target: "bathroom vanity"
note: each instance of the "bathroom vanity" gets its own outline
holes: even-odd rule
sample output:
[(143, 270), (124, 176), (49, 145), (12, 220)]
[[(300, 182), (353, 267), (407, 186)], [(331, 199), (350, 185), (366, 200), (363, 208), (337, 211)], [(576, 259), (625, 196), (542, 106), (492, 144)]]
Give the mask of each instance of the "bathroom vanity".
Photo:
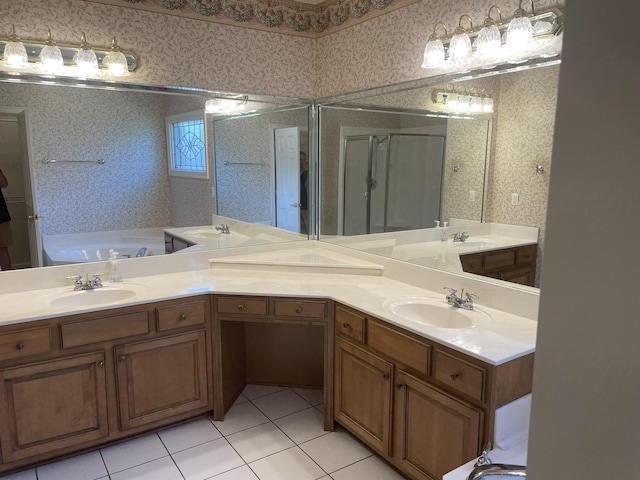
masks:
[[(481, 306), (492, 318), (491, 325), (474, 324), (462, 329), (436, 328), (406, 322), (383, 308), (386, 301), (403, 295), (429, 295), (433, 301), (433, 292), (385, 277), (380, 270), (364, 269), (367, 262), (353, 258), (346, 274), (327, 269), (330, 259), (345, 261), (345, 249), (318, 247), (324, 271), (259, 268), (257, 259), (244, 268), (220, 261), (195, 270), (158, 274), (156, 264), (175, 265), (189, 255), (191, 267), (212, 252), (129, 260), (152, 270), (124, 284), (105, 284), (102, 292), (70, 291), (71, 287), (3, 293), (1, 297), (8, 307), (0, 316), (0, 474), (5, 473), (98, 447), (202, 415), (221, 419), (247, 384), (273, 384), (324, 389), (324, 429), (332, 430), (337, 421), (409, 477), (416, 479), (440, 479), (443, 474), (479, 455), (482, 445), (496, 436), (496, 410), (530, 392), (535, 338), (535, 321)], [(291, 260), (292, 244), (284, 246), (254, 247), (253, 255), (271, 259), (279, 252)], [(138, 293), (131, 297), (108, 294), (129, 289)], [(100, 299), (97, 304), (73, 301), (77, 299)], [(299, 256), (310, 257), (306, 241)], [(69, 303), (59, 308), (58, 297)], [(19, 277), (33, 272), (16, 272)]]

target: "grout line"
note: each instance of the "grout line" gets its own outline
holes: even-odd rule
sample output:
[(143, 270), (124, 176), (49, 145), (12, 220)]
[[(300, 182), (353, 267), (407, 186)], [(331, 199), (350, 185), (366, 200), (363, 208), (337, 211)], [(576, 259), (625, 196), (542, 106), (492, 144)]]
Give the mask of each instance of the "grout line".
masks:
[[(165, 449), (169, 452), (169, 458), (170, 456), (171, 460), (180, 474), (183, 479), (186, 480), (186, 478), (184, 474), (173, 457), (173, 455), (168, 449), (168, 448), (162, 438), (158, 432), (158, 436)], [(173, 453), (178, 453), (179, 452), (175, 452)], [(205, 443), (207, 442), (202, 442)]]

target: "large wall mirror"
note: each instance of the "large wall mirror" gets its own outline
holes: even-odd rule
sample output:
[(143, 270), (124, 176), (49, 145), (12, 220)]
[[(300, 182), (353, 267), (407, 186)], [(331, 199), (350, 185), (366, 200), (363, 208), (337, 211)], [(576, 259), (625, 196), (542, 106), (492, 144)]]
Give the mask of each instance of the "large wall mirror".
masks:
[[(155, 254), (164, 253), (163, 227), (211, 226), (214, 214), (246, 222), (276, 227), (270, 208), (276, 202), (271, 197), (275, 147), (270, 139), (271, 128), (296, 127), (299, 139), (308, 139), (308, 104), (294, 98), (256, 96), (241, 104), (239, 109), (244, 119), (236, 121), (228, 112), (217, 129), (216, 115), (206, 115), (206, 141), (189, 143), (189, 149), (206, 149), (209, 166), (209, 178), (193, 178), (169, 175), (166, 117), (197, 111), (204, 118), (205, 103), (213, 95), (181, 89), (166, 89), (103, 85), (44, 84), (36, 82), (0, 81), (0, 167), (9, 179), (9, 187), (3, 190), (11, 211), (15, 241), (11, 251), (14, 268), (30, 267), (34, 256), (48, 257), (35, 244), (34, 238), (55, 239), (50, 246), (57, 259), (47, 264), (72, 263), (104, 259), (111, 247), (126, 255), (135, 255), (142, 247)], [(263, 235), (258, 239), (244, 239), (243, 244), (268, 243), (270, 238), (278, 240), (308, 238), (298, 235)], [(295, 148), (295, 168), (298, 169), (299, 155), (302, 143)], [(235, 246), (233, 242), (220, 242), (216, 247)], [(217, 147), (217, 165), (213, 163), (214, 143)], [(274, 112), (259, 116), (256, 111)], [(32, 204), (31, 191), (36, 201)]]
[[(393, 243), (383, 243), (381, 239), (397, 237), (397, 232), (434, 228), (436, 220), (458, 226), (483, 222), (538, 228), (538, 285), (543, 254), (547, 197), (550, 174), (559, 62), (550, 62), (522, 68), (506, 69), (498, 75), (481, 75), (438, 84), (433, 79), (320, 101), (320, 154), (321, 176), (320, 207), (320, 239), (354, 248), (409, 261)], [(450, 113), (442, 103), (440, 92), (463, 92), (493, 100), (493, 113)]]

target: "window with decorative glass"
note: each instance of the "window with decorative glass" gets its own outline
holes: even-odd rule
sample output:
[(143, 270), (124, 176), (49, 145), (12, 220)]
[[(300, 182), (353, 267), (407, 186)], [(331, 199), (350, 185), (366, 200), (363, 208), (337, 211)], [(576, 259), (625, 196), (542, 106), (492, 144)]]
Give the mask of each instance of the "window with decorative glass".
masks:
[(207, 159), (207, 146), (205, 124), (203, 111), (196, 111), (166, 117), (168, 152), (169, 174), (173, 176), (200, 178), (209, 178), (209, 171)]

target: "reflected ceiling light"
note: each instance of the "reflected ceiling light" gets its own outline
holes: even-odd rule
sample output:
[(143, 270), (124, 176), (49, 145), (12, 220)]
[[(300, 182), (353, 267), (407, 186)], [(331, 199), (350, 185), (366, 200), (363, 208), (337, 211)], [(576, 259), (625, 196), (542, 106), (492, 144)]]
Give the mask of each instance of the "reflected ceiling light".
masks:
[(479, 95), (477, 87), (473, 87), (469, 90), (463, 85), (459, 86), (457, 89), (450, 83), (445, 91), (439, 90), (432, 91), (432, 101), (442, 110), (450, 113), (461, 114), (472, 114), (493, 113), (493, 99), (483, 90)]
[(437, 22), (434, 26), (433, 31), (425, 47), (423, 59), (422, 68), (436, 68), (445, 64), (445, 50), (442, 41), (435, 31), (440, 25), (444, 30), (446, 38), (447, 34), (446, 26), (441, 22)]
[(97, 57), (94, 51), (88, 43), (84, 31), (81, 36), (81, 43), (80, 48), (74, 56), (74, 61), (79, 71), (83, 75), (88, 75), (97, 74), (99, 70)]
[(449, 57), (451, 61), (456, 61), (465, 60), (471, 56), (472, 49), (470, 37), (466, 30), (462, 25), (462, 21), (466, 18), (470, 25), (470, 30), (473, 30), (473, 24), (471, 19), (468, 15), (464, 14), (459, 18), (459, 23), (449, 44)]
[(208, 113), (215, 114), (230, 113), (236, 110), (241, 106), (248, 102), (248, 96), (245, 95), (237, 97), (217, 97), (209, 99), (205, 102), (205, 112)]
[(13, 68), (21, 68), (27, 66), (28, 60), (28, 56), (24, 45), (16, 34), (14, 25), (12, 25), (12, 33), (9, 38), (9, 41), (5, 43), (4, 54), (4, 58), (7, 65)]
[(500, 9), (496, 5), (492, 5), (489, 10), (487, 18), (485, 20), (483, 28), (479, 32), (476, 42), (476, 55), (482, 58), (491, 59), (498, 57), (502, 44), (500, 32), (495, 21), (491, 16), (492, 9), (496, 9), (498, 11), (499, 19), (498, 23), (502, 23), (502, 17)]
[(39, 55), (39, 59), (43, 69), (47, 71), (55, 72), (62, 68), (64, 64), (63, 57), (60, 49), (52, 39), (51, 31), (49, 28), (46, 42), (45, 40), (45, 45), (42, 49)]
[(102, 64), (107, 67), (109, 74), (116, 76), (124, 76), (129, 74), (127, 59), (118, 45), (115, 37), (113, 37), (111, 49), (104, 57), (102, 61)]

